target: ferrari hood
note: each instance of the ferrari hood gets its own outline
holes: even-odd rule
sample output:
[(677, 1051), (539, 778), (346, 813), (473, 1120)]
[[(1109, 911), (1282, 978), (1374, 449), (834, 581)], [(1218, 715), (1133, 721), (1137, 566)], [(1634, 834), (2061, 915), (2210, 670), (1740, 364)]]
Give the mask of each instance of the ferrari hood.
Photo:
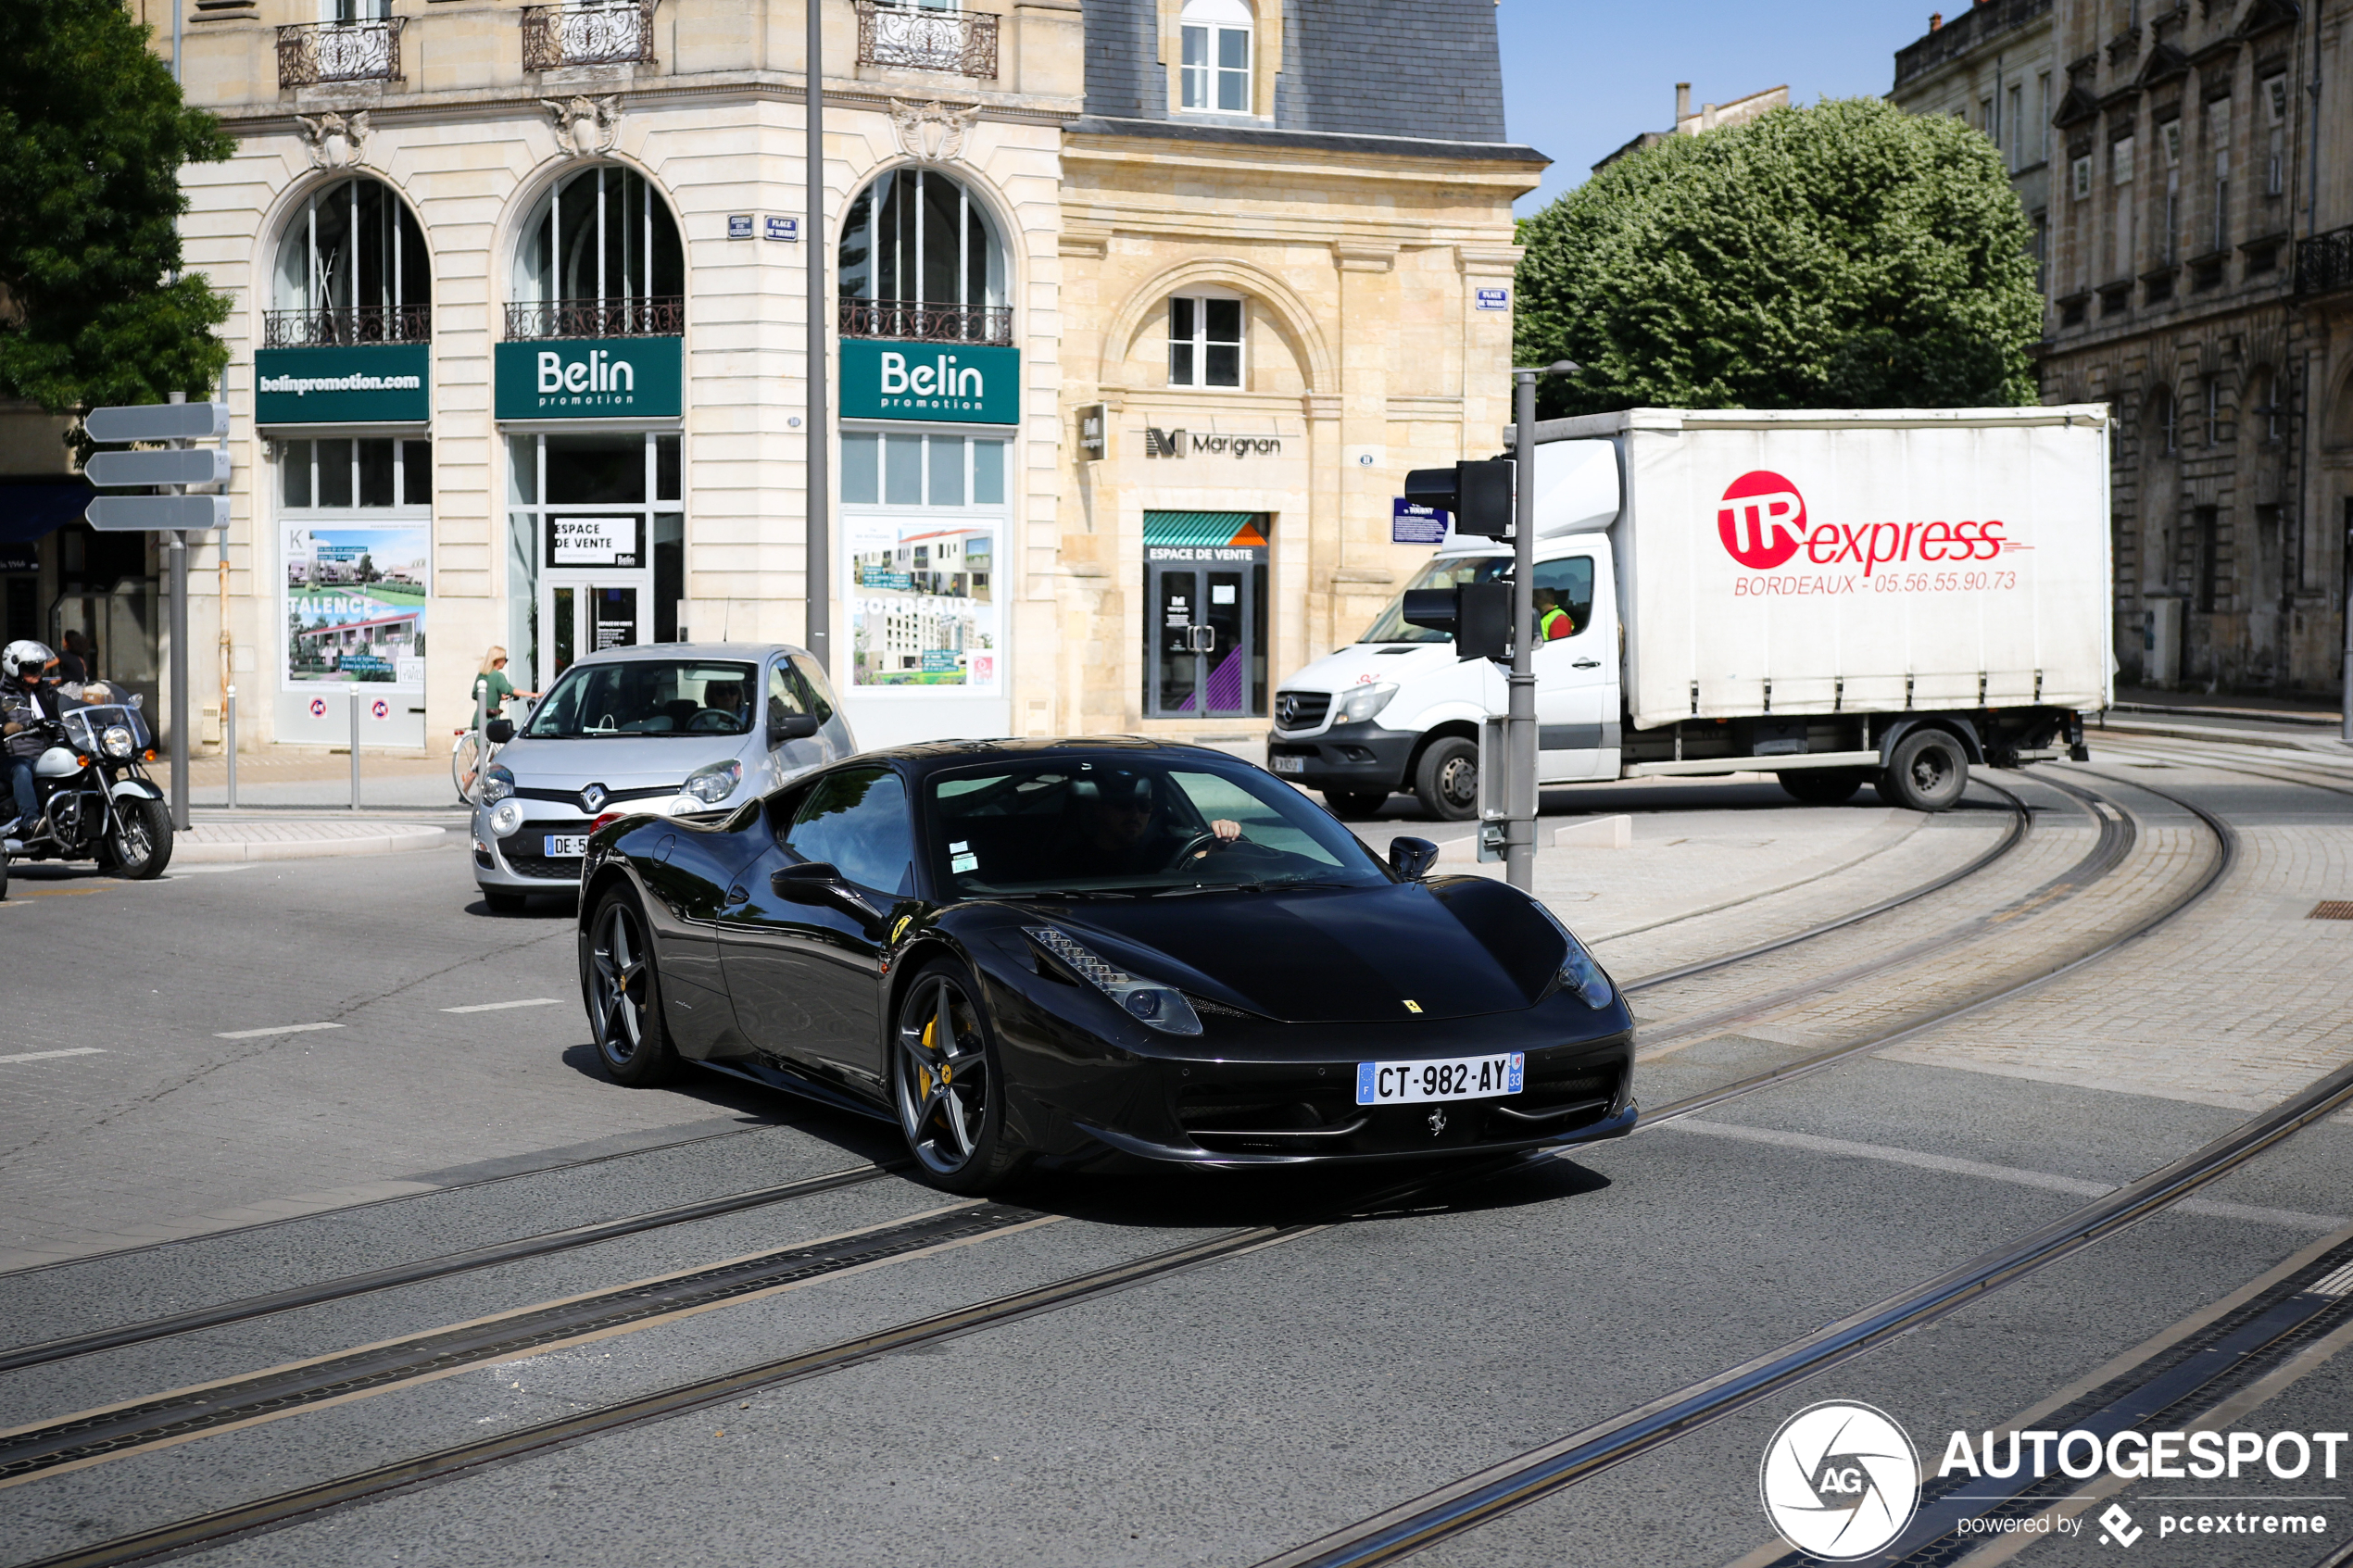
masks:
[(1057, 913), (1056, 922), (1099, 948), (1104, 958), (1136, 972), (1288, 1022), (1394, 1022), (1410, 1017), (1460, 1017), (1514, 1010), (1535, 1000), (1566, 950), (1557, 932), (1516, 892), (1480, 878), (1469, 888), (1409, 883), (1365, 889), (1300, 890), (1075, 904)]

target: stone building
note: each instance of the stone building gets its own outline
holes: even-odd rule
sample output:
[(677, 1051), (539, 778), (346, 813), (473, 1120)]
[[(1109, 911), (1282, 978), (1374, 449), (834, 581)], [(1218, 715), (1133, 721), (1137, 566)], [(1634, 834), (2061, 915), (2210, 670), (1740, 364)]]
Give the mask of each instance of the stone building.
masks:
[(2329, 153), (2351, 145), (2343, 94), (2322, 100), (2316, 180), (2311, 93), (2316, 31), (2322, 74), (2329, 77), (2345, 6), (2252, 0), (2168, 7), (2070, 0), (2001, 0), (1973, 8), (1898, 54), (1895, 102), (1928, 113), (1959, 108), (1979, 125), (1994, 63), (2043, 56), (2060, 61), (2048, 120), (2022, 135), (2049, 152), (2022, 197), (2045, 196), (2046, 316), (2040, 358), (2045, 402), (2108, 402), (2117, 412), (2112, 474), (2117, 654), (2124, 684), (2334, 694), (2342, 676), (2345, 644), (2345, 523), (2353, 520), (2353, 415), (2343, 414), (2353, 345), (2336, 323), (2352, 273), (2330, 261), (2347, 253), (2338, 226), (2353, 219), (2353, 189)]
[(1595, 172), (1635, 152), (1645, 150), (1678, 134), (1690, 135), (1740, 124), (1790, 104), (1786, 84), (1761, 90), (1723, 105), (1705, 103), (1695, 111), (1691, 105), (1691, 83), (1680, 82), (1675, 85), (1675, 121), (1668, 130), (1641, 132), (1592, 166)]
[[(803, 640), (807, 583), (805, 247), (826, 246), (832, 358), (831, 671), (862, 741), (1111, 729), (1199, 734), (1258, 729), (1281, 674), (1361, 630), (1420, 552), (1390, 544), (1390, 504), (1405, 470), (1491, 450), (1507, 412), (1513, 199), (1535, 184), (1544, 160), (1504, 142), (1493, 6), (1486, 0), (824, 0), (824, 232), (805, 233), (803, 0), (612, 0), (514, 6), (485, 0), (195, 0), (185, 19), (184, 84), (235, 138), (230, 161), (187, 169), (186, 262), (231, 296), (232, 527), (193, 558), (194, 707), (237, 683), (245, 743), (341, 741), (357, 692), (367, 745), (447, 745), (485, 646), (504, 644), (528, 690), (595, 647), (678, 639)], [(28, 596), (53, 631), (110, 608), (59, 597), (77, 524), (39, 540)], [(169, 48), (168, 0), (136, 0)], [(123, 590), (153, 606), (152, 570)]]

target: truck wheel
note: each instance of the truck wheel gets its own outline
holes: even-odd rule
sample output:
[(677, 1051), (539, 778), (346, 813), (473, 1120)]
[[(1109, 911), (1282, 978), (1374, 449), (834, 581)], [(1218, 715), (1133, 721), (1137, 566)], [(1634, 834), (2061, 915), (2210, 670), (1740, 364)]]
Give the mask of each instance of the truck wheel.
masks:
[(1336, 816), (1348, 820), (1369, 817), (1378, 810), (1388, 800), (1388, 792), (1327, 790), (1323, 793), (1328, 808)]
[(1819, 805), (1837, 805), (1850, 798), (1860, 789), (1867, 776), (1865, 769), (1806, 769), (1780, 771), (1778, 775), (1779, 784), (1789, 796), (1803, 803)]
[(1461, 821), (1472, 818), (1478, 810), (1478, 749), (1474, 742), (1462, 736), (1446, 736), (1432, 743), (1423, 753), (1415, 771), (1414, 792), (1425, 810), (1440, 821)]
[(1968, 783), (1968, 763), (1961, 743), (1948, 733), (1922, 728), (1905, 736), (1894, 747), (1888, 765), (1876, 782), (1881, 797), (1896, 807), (1924, 812), (1939, 812), (1957, 803)]

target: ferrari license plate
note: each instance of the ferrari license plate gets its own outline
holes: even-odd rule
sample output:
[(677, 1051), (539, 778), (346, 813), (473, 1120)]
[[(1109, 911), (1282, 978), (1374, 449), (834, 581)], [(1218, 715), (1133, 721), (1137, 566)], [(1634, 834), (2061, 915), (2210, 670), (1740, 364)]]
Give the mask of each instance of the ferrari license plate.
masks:
[(585, 858), (588, 834), (550, 834), (544, 838), (544, 854), (547, 859)]
[(1525, 1059), (1521, 1052), (1502, 1055), (1403, 1062), (1361, 1062), (1357, 1067), (1356, 1103), (1363, 1105), (1407, 1104), (1504, 1097), (1522, 1092)]
[(1271, 771), (1277, 774), (1297, 775), (1303, 774), (1306, 759), (1301, 755), (1278, 755), (1271, 759)]

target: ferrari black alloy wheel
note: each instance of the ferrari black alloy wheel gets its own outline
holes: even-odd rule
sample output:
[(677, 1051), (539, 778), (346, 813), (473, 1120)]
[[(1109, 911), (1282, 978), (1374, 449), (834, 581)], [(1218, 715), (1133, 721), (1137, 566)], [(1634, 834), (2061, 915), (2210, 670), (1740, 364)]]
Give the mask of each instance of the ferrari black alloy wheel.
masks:
[(960, 965), (942, 961), (919, 972), (903, 995), (894, 1029), (892, 1073), (894, 1099), (909, 1148), (929, 1180), (951, 1191), (975, 1195), (999, 1185), (1018, 1162), (1019, 1153), (1003, 1132), (1003, 1095), (986, 1022), (968, 974)]
[(676, 1060), (662, 1025), (653, 953), (640, 906), (628, 887), (616, 887), (600, 900), (589, 928), (591, 937), (585, 953), (585, 986), (599, 1057), (609, 1075), (624, 1085), (642, 1086), (664, 1081), (675, 1072)]

